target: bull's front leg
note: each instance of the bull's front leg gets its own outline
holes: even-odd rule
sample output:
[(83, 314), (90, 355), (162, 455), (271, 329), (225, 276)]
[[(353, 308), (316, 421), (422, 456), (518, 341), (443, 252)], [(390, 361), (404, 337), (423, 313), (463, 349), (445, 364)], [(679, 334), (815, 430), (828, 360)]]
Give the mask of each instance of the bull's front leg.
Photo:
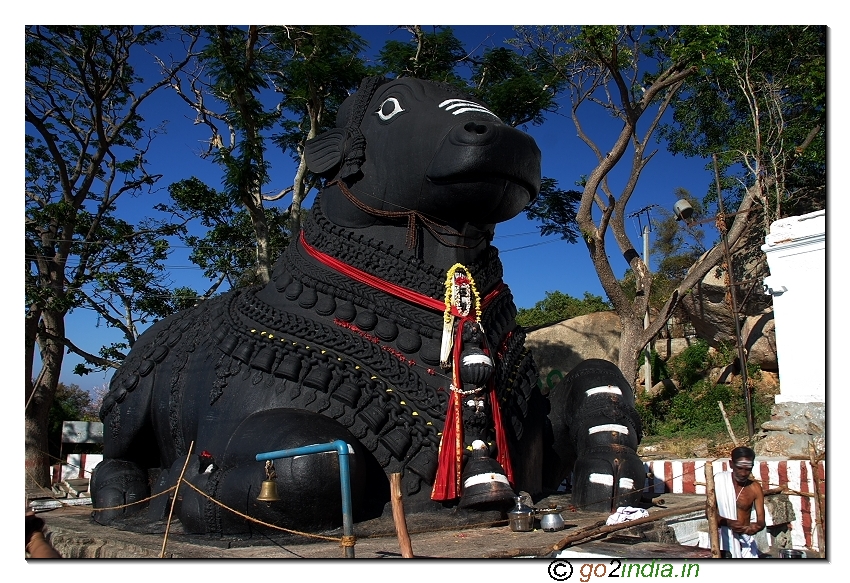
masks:
[(642, 423), (636, 410), (633, 390), (614, 363), (599, 359), (589, 359), (579, 364), (550, 392), (551, 418), (554, 435), (556, 459), (561, 460), (560, 475), (550, 476), (550, 482), (563, 480), (572, 470), (572, 499), (575, 506), (582, 510), (612, 512), (619, 506), (635, 506), (641, 502), (646, 474), (645, 467), (635, 451), (642, 437)]
[(104, 427), (104, 459), (95, 469), (91, 477), (90, 485), (95, 521), (106, 524), (141, 510), (144, 504), (134, 504), (147, 498), (150, 493), (147, 469), (159, 466), (159, 453), (151, 422), (151, 398), (156, 375), (153, 370), (145, 370), (146, 362), (156, 362), (140, 356), (145, 347), (137, 347), (122, 368), (112, 379), (109, 392), (104, 399), (100, 414)]

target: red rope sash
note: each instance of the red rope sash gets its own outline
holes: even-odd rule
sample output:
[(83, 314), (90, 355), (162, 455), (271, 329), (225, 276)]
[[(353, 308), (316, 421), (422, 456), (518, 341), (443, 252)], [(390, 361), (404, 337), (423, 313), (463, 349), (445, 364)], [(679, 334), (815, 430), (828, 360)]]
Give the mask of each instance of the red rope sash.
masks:
[(324, 265), (357, 281), (383, 291), (410, 302), (442, 312), (445, 306), (443, 302), (378, 277), (358, 269), (318, 250), (307, 243), (303, 230), (300, 235), (300, 242), (305, 251), (312, 257)]
[[(438, 470), (431, 496), (433, 500), (450, 500), (459, 497), (461, 492), (461, 468), (463, 453), (462, 398), (457, 392), (451, 391), (448, 402), (445, 422), (439, 450)], [(442, 313), (446, 307), (443, 302), (368, 273), (348, 264), (313, 247), (308, 243), (302, 230), (299, 241), (305, 252), (324, 265), (354, 280), (407, 301)], [(488, 386), (497, 444), (497, 459), (504, 469), (509, 482), (513, 485), (513, 472), (494, 379), (490, 378)], [(457, 322), (453, 349), (453, 386), (463, 387), (460, 370), (463, 323), (467, 320), (474, 319), (474, 315), (461, 317), (453, 305), (453, 314), (461, 319)], [(500, 282), (481, 302), (482, 311), (493, 301), (504, 288), (504, 284)], [(455, 447), (443, 447), (452, 443)], [(489, 355), (489, 351), (485, 346), (485, 352)]]
[[(393, 283), (368, 273), (348, 264), (313, 247), (308, 243), (302, 230), (299, 240), (300, 244), (309, 255), (326, 266), (361, 283), (388, 293), (406, 301), (441, 312), (446, 308), (443, 301), (435, 299), (405, 287)], [(504, 288), (504, 283), (500, 282), (492, 291), (488, 293), (482, 301), (482, 311), (486, 308)]]

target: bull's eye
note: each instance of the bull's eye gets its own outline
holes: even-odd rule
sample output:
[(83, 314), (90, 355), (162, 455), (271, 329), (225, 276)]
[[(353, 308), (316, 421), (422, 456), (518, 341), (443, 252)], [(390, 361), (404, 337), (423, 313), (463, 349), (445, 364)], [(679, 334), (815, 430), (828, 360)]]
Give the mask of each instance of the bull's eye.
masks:
[(388, 97), (381, 105), (376, 113), (382, 121), (388, 121), (405, 111), (402, 107), (397, 98), (393, 97)]

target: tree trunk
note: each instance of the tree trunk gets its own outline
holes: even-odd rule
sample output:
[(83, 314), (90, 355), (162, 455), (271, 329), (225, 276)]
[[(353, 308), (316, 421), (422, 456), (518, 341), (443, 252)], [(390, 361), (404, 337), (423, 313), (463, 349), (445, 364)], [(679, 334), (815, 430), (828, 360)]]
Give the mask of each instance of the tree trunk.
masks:
[(269, 253), (269, 238), (268, 225), (266, 221), (263, 207), (261, 202), (258, 204), (255, 203), (247, 207), (251, 216), (255, 232), (257, 243), (257, 265), (256, 269), (257, 283), (265, 285), (270, 281), (271, 263)]
[(630, 315), (626, 316), (620, 315), (622, 326), (618, 366), (625, 377), (630, 383), (635, 391), (636, 396), (638, 392), (636, 385), (638, 365), (638, 355), (644, 345), (641, 340), (644, 333), (643, 322), (634, 316)]
[(290, 206), (290, 215), (289, 219), (290, 229), (290, 240), (294, 240), (298, 236), (301, 226), (301, 210), (303, 201), (307, 194), (305, 186), (307, 169), (305, 156), (302, 153), (293, 184), (293, 191), (292, 202)]
[[(26, 394), (27, 402), (25, 413), (25, 466), (26, 476), (25, 481), (27, 487), (37, 486), (50, 487), (50, 474), (49, 469), (51, 462), (48, 452), (47, 427), (48, 423), (48, 414), (53, 401), (59, 380), (64, 356), (63, 340), (65, 336), (64, 313), (48, 310), (41, 312), (41, 329), (38, 338), (41, 353), (42, 367), (37, 379), (33, 382), (30, 378), (25, 379), (27, 390)], [(28, 369), (32, 370), (31, 362)]]
[[(307, 184), (307, 163), (303, 144), (299, 147), (300, 159), (293, 182), (293, 197), (290, 209), (290, 240), (297, 238), (301, 228), (301, 210), (303, 201), (309, 191)], [(311, 82), (310, 87), (311, 98), (307, 104), (307, 111), (310, 121), (310, 127), (305, 142), (318, 136), (320, 119), (324, 117), (325, 109), (323, 101), (317, 94)]]
[(38, 327), (42, 311), (35, 306), (31, 306), (25, 317), (25, 399), (29, 399), (33, 389), (33, 380), (34, 354), (38, 336)]

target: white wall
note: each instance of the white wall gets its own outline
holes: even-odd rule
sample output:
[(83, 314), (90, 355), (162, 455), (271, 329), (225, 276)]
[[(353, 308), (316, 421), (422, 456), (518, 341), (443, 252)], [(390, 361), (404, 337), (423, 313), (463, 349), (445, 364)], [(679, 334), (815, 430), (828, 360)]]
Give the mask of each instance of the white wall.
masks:
[(765, 292), (773, 296), (775, 328), (781, 393), (775, 397), (776, 403), (791, 402), (803, 403), (824, 402), (826, 374), (826, 299), (825, 210), (804, 215), (782, 219), (773, 223), (762, 250), (766, 253), (771, 275), (764, 280)]

